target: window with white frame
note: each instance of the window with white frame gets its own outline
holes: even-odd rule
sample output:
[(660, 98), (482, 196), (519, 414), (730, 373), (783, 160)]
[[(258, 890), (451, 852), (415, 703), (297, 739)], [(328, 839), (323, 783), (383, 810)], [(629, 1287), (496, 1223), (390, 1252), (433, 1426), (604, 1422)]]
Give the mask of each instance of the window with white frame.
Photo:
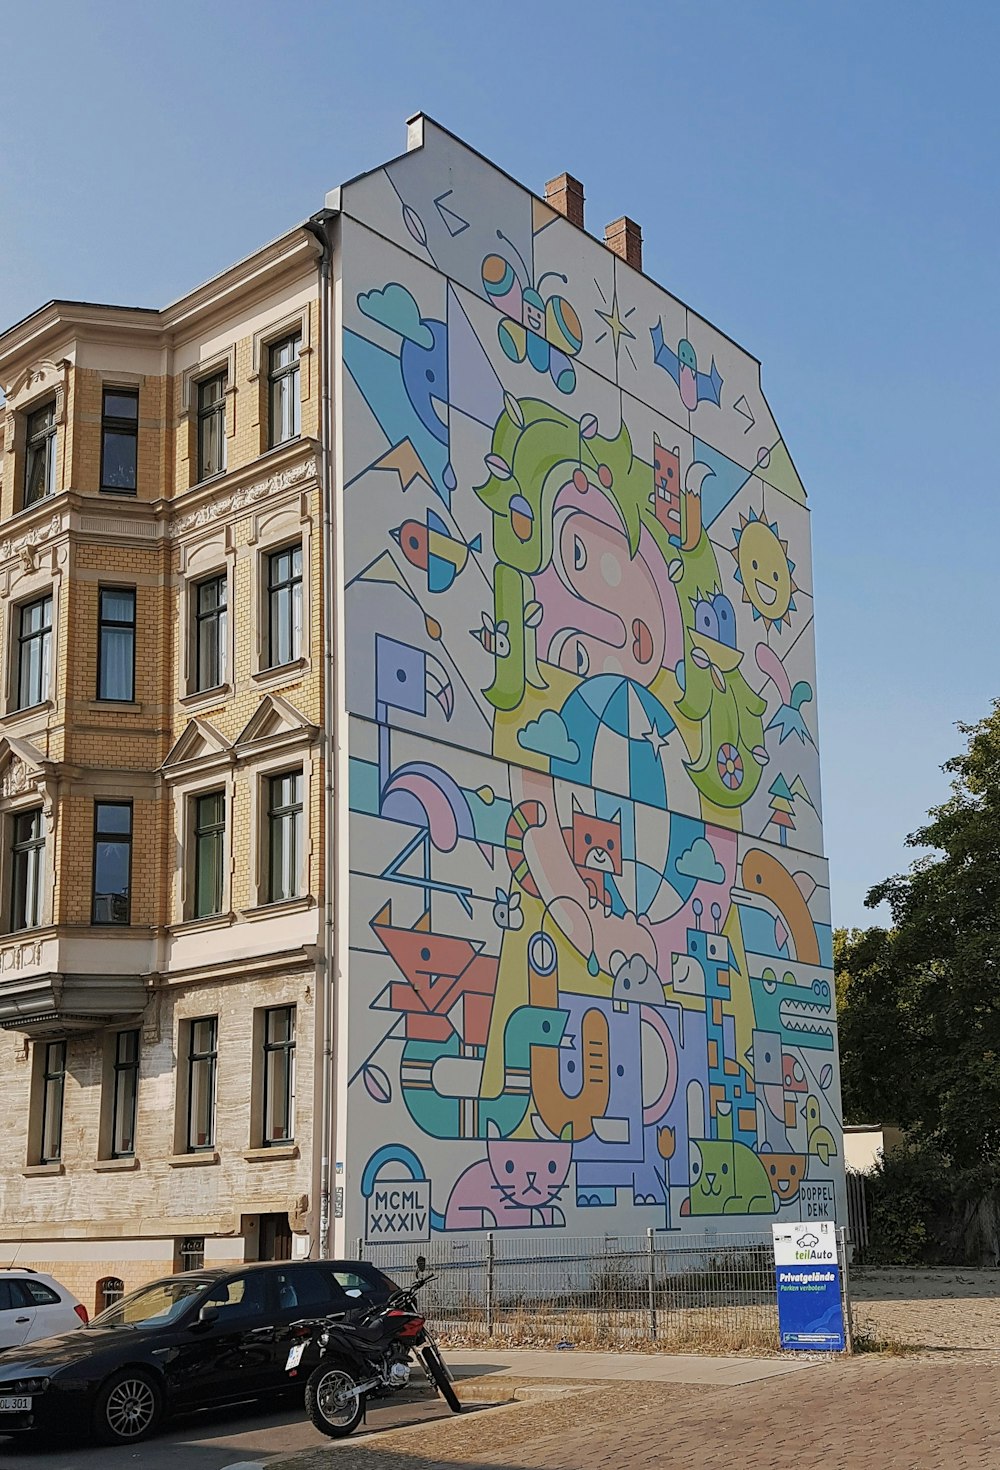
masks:
[(228, 612), (228, 581), (225, 573), (218, 573), (195, 584), (191, 591), (191, 604), (193, 659), (192, 693), (218, 688), (225, 683), (227, 664)]
[(17, 631), (15, 709), (27, 709), (44, 701), (48, 696), (50, 683), (53, 599), (49, 592), (42, 596), (20, 606), (16, 611)]
[(226, 797), (223, 789), (191, 797), (191, 819), (193, 846), (193, 885), (191, 917), (204, 918), (221, 913), (223, 908), (226, 822)]
[(300, 769), (286, 772), (267, 778), (267, 902), (278, 902), (298, 897), (301, 891), (304, 816), (303, 795), (303, 775)]
[(56, 486), (56, 399), (52, 400), (26, 415), (25, 460), (25, 470), (23, 492), (23, 504), (26, 508), (53, 494)]
[(273, 447), (298, 436), (300, 432), (300, 362), (301, 332), (297, 331), (268, 346), (269, 446)]
[(42, 1068), (38, 1158), (41, 1164), (57, 1163), (61, 1161), (66, 1064), (66, 1043), (62, 1041), (40, 1044)]
[(187, 1023), (187, 1109), (186, 1150), (190, 1152), (213, 1149), (215, 1137), (215, 1112), (218, 1051), (218, 1017), (212, 1016), (193, 1020)]
[(43, 909), (45, 840), (44, 817), (41, 806), (14, 813), (8, 818), (11, 836), (10, 857), (10, 896), (9, 927), (12, 932), (33, 928), (42, 922)]
[(302, 545), (299, 543), (268, 554), (266, 561), (267, 575), (266, 591), (267, 609), (267, 666), (273, 668), (288, 664), (302, 656), (303, 585), (303, 566)]
[(223, 371), (203, 379), (196, 384), (197, 404), (197, 475), (199, 482), (226, 470), (226, 411), (227, 373)]
[(264, 1013), (263, 1042), (263, 1122), (262, 1139), (265, 1147), (286, 1144), (294, 1139), (296, 1012), (294, 1005), (267, 1008)]
[(137, 1114), (140, 1058), (140, 1031), (135, 1028), (117, 1033), (114, 1040), (112, 1112), (111, 1121), (111, 1158), (134, 1157)]

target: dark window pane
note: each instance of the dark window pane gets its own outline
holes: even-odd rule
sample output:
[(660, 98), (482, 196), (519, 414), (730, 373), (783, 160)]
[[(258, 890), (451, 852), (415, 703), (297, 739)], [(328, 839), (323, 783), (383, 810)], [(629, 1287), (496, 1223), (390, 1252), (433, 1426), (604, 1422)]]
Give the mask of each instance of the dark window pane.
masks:
[(212, 1147), (214, 1140), (214, 1118), (216, 1051), (216, 1017), (197, 1020), (191, 1023), (188, 1074), (188, 1147), (190, 1151)]
[(60, 1298), (41, 1282), (33, 1279), (25, 1279), (16, 1283), (26, 1298), (28, 1303), (32, 1305), (46, 1305), (57, 1304)]
[(134, 490), (136, 483), (137, 442), (135, 436), (108, 429), (104, 434), (102, 483), (105, 488)]
[(217, 1307), (221, 1321), (232, 1319), (263, 1315), (267, 1308), (267, 1278), (263, 1272), (255, 1272), (232, 1278), (212, 1289), (204, 1299)]
[(271, 901), (280, 901), (297, 896), (300, 890), (300, 869), (302, 850), (302, 829), (303, 815), (301, 790), (302, 780), (301, 771), (272, 778), (270, 782), (269, 821), (269, 896)]
[(51, 402), (28, 416), (26, 427), (26, 444), (24, 504), (29, 505), (53, 493), (55, 488), (55, 450), (56, 440), (55, 417), (55, 403)]
[(47, 697), (49, 688), (51, 643), (52, 598), (45, 597), (21, 608), (18, 653), (17, 706), (22, 709), (38, 703)]
[(198, 384), (198, 478), (203, 479), (223, 471), (226, 464), (225, 420), (225, 398), (226, 378), (223, 373)]
[(138, 393), (117, 392), (110, 390), (104, 392), (104, 414), (106, 418), (115, 417), (138, 420)]
[(41, 809), (18, 814), (13, 820), (13, 840), (11, 856), (11, 902), (10, 929), (16, 931), (36, 926), (41, 922), (43, 894), (44, 848), (43, 815)]
[(270, 444), (276, 445), (296, 436), (300, 430), (300, 406), (299, 361), (300, 336), (297, 334), (272, 346), (269, 353)]
[(57, 1042), (46, 1045), (44, 1059), (42, 1120), (40, 1158), (42, 1163), (55, 1162), (60, 1159), (65, 1071), (65, 1043)]
[(294, 1135), (294, 1091), (295, 1007), (279, 1007), (270, 1009), (265, 1014), (264, 1085), (264, 1143), (268, 1144), (288, 1142)]
[(98, 699), (131, 701), (134, 697), (134, 671), (136, 596), (135, 588), (101, 588), (100, 593), (99, 634), (99, 662)]
[(314, 1267), (300, 1266), (289, 1268), (277, 1275), (279, 1295), (279, 1306), (284, 1307), (298, 1306), (303, 1307), (312, 1306), (321, 1307), (331, 1299), (331, 1290), (328, 1281), (320, 1270)]
[(103, 398), (101, 490), (123, 493), (134, 493), (136, 488), (138, 419), (138, 393), (121, 390), (105, 389)]
[(221, 912), (223, 895), (225, 819), (225, 798), (223, 792), (215, 792), (198, 798), (195, 803), (195, 872), (194, 917), (204, 917)]
[(135, 1153), (135, 1126), (137, 1113), (139, 1031), (134, 1030), (120, 1033), (116, 1039), (113, 1118), (112, 1153), (114, 1157), (129, 1157)]
[(225, 380), (222, 374), (199, 383), (199, 409), (205, 409), (222, 401), (224, 394), (224, 386)]
[(226, 675), (227, 617), (227, 584), (225, 576), (218, 576), (197, 585), (194, 601), (195, 674), (194, 685), (195, 691), (214, 688), (223, 683)]
[(93, 924), (128, 924), (130, 919), (131, 811), (130, 805), (118, 803), (97, 803), (95, 810), (95, 839), (92, 920)]
[(124, 803), (99, 803), (97, 809), (98, 829), (99, 833), (130, 833), (132, 817), (131, 806)]
[(27, 422), (27, 433), (30, 440), (52, 428), (55, 423), (55, 401), (47, 404), (30, 415)]
[(301, 545), (272, 554), (268, 560), (269, 643), (269, 664), (274, 668), (300, 657), (302, 645), (302, 554)]

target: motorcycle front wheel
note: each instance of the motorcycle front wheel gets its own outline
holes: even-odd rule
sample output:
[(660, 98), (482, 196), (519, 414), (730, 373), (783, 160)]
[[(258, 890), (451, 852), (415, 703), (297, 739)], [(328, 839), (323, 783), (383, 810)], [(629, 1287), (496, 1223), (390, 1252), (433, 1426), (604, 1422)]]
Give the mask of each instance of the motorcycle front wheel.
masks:
[(444, 1364), (435, 1346), (428, 1342), (424, 1344), (420, 1350), (422, 1361), (430, 1377), (454, 1414), (462, 1413), (463, 1407), (456, 1394)]
[(326, 1359), (311, 1375), (305, 1388), (305, 1410), (312, 1424), (322, 1433), (330, 1437), (345, 1437), (351, 1434), (361, 1421), (365, 1411), (366, 1395), (355, 1393), (355, 1379), (345, 1362), (335, 1359)]

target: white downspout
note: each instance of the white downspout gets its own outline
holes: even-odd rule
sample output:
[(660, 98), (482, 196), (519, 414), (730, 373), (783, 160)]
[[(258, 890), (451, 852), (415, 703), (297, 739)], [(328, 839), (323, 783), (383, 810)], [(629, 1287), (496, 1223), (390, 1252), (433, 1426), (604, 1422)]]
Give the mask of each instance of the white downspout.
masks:
[(336, 619), (335, 615), (337, 566), (333, 543), (333, 474), (332, 451), (333, 409), (332, 382), (332, 245), (329, 226), (337, 211), (323, 210), (304, 224), (319, 245), (321, 417), (320, 427), (322, 510), (323, 692), (323, 721), (324, 903), (322, 957), (322, 983), (317, 986), (315, 1014), (317, 1060), (321, 1071), (313, 1096), (318, 1098), (318, 1118), (314, 1116), (312, 1178), (319, 1178), (319, 1206), (311, 1212), (316, 1225), (311, 1251), (313, 1257), (324, 1258), (330, 1254), (331, 1212), (331, 1155), (334, 1147), (333, 1106), (334, 1025), (337, 972), (335, 945), (335, 919), (338, 896), (337, 862), (335, 836), (335, 765), (339, 740), (336, 688)]

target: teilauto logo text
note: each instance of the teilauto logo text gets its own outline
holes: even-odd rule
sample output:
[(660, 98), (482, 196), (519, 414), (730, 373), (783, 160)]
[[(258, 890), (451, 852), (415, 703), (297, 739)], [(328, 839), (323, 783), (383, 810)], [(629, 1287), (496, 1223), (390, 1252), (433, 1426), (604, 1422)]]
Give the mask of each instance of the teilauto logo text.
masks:
[(835, 1253), (832, 1247), (826, 1246), (816, 1249), (819, 1245), (819, 1237), (811, 1232), (807, 1232), (796, 1239), (796, 1248), (793, 1253), (796, 1262), (831, 1261), (835, 1260)]

